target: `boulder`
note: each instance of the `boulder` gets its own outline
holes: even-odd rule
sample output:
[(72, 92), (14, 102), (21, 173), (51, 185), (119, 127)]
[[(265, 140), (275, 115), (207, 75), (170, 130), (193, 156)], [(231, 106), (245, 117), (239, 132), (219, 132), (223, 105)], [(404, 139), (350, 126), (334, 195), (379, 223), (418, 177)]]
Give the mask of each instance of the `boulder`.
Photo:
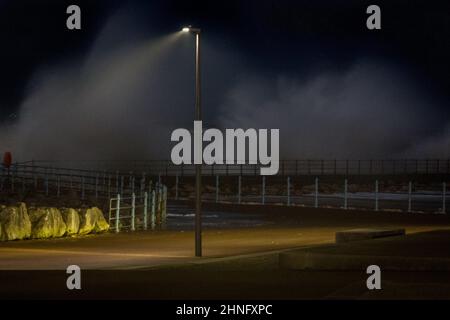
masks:
[(79, 229), (78, 234), (82, 235), (91, 233), (94, 229), (95, 225), (95, 218), (96, 218), (89, 209), (79, 209), (80, 225)]
[(31, 224), (30, 220), (25, 203), (18, 203), (18, 206), (8, 206), (3, 208), (0, 213), (0, 238), (2, 241), (22, 239), (29, 238), (31, 234)]
[(96, 233), (103, 232), (109, 230), (109, 225), (106, 221), (101, 210), (96, 207), (85, 209), (80, 209), (80, 225), (79, 234), (88, 234), (92, 232)]
[(94, 231), (98, 233), (100, 232), (104, 232), (109, 230), (109, 225), (105, 218), (101, 210), (97, 207), (94, 207), (90, 209), (96, 213), (94, 213), (97, 217), (96, 224), (94, 230)]
[(48, 207), (39, 207), (30, 211), (30, 217), (32, 224), (32, 233), (31, 231), (32, 238), (41, 239), (47, 238), (62, 237), (66, 232), (67, 227), (60, 212), (57, 208)]
[(79, 232), (80, 224), (80, 219), (79, 214), (76, 209), (70, 208), (62, 208), (60, 211), (65, 224), (66, 224), (66, 229), (67, 235), (73, 235), (78, 233)]

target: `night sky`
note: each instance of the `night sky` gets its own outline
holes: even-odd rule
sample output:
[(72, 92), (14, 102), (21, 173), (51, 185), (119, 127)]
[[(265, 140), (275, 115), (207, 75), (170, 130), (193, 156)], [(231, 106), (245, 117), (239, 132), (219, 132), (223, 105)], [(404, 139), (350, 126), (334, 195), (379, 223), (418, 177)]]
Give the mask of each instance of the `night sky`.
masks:
[[(88, 61), (104, 34), (105, 26), (117, 16), (125, 17), (126, 23), (118, 34), (108, 34), (109, 44), (117, 40), (116, 46), (101, 47), (105, 55), (115, 50), (174, 32), (188, 24), (202, 28), (204, 48), (204, 112), (206, 121), (210, 126), (253, 127), (280, 127), (282, 156), (289, 158), (320, 157), (331, 158), (358, 157), (388, 158), (407, 155), (412, 157), (449, 156), (450, 126), (449, 116), (450, 86), (450, 3), (446, 1), (282, 1), (111, 1), (16, 0), (0, 2), (0, 37), (2, 41), (0, 56), (0, 120), (8, 129), (1, 142), (24, 157), (42, 156), (24, 148), (40, 141), (39, 149), (59, 157), (68, 157), (67, 152), (56, 152), (62, 145), (85, 146), (87, 129), (71, 130), (65, 142), (42, 143), (61, 130), (47, 131), (38, 140), (26, 124), (16, 124), (31, 115), (41, 121), (39, 128), (52, 126), (37, 116), (41, 104), (53, 104), (53, 94), (34, 100), (33, 91), (53, 91), (44, 79), (55, 75), (66, 79), (65, 74), (78, 84), (83, 82), (77, 72)], [(105, 150), (100, 157), (113, 158), (125, 152), (134, 158), (168, 158), (167, 152), (142, 151), (146, 141), (118, 152), (103, 148), (104, 142), (115, 130), (103, 129), (88, 150)], [(164, 94), (143, 102), (134, 94), (129, 104), (167, 104), (160, 113), (162, 126), (173, 129), (180, 124), (190, 126), (187, 121), (167, 121), (171, 109), (177, 118), (176, 101), (166, 101)], [(175, 89), (179, 84), (174, 79), (193, 70), (191, 65), (186, 70), (169, 62), (157, 64), (164, 80), (160, 82)], [(82, 31), (70, 31), (65, 28), (66, 9), (69, 4), (78, 4), (82, 11)], [(366, 7), (371, 4), (380, 5), (382, 14), (382, 30), (366, 29)], [(191, 44), (184, 38), (182, 46), (176, 49), (192, 64)], [(193, 98), (189, 94), (189, 86), (180, 101), (193, 108)], [(162, 133), (163, 139), (155, 142), (160, 150), (169, 142), (168, 136)], [(292, 135), (307, 142), (297, 145), (286, 142)], [(336, 107), (346, 111), (326, 118)], [(83, 158), (95, 157), (92, 152), (81, 152)], [(114, 128), (114, 119), (108, 118), (106, 127)], [(129, 138), (137, 136), (137, 129), (128, 133)], [(104, 113), (98, 113), (93, 119), (103, 119)], [(73, 98), (86, 90), (70, 93)], [(317, 122), (310, 129), (309, 122)], [(369, 78), (367, 86), (361, 83)], [(354, 133), (367, 130), (365, 134)], [(156, 132), (145, 132), (153, 136)], [(376, 102), (385, 106), (379, 108)]]

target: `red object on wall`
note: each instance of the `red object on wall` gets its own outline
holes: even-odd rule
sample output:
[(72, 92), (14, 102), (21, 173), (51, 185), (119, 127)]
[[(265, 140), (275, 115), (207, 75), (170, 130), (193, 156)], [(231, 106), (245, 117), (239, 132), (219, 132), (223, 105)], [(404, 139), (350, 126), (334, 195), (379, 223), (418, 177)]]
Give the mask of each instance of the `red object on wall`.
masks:
[(3, 166), (7, 168), (9, 168), (11, 166), (12, 162), (12, 156), (11, 152), (6, 152), (4, 153), (3, 162)]

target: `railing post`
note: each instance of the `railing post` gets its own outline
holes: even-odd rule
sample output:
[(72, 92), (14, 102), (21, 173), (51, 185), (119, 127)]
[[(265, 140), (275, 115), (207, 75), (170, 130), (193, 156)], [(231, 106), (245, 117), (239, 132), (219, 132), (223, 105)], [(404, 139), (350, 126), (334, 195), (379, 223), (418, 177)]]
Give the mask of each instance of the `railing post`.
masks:
[[(14, 192), (15, 178), (15, 170), (13, 167), (11, 175), (11, 191)], [(47, 194), (48, 196), (48, 193)]]
[(120, 231), (120, 201), (121, 197), (120, 194), (117, 194), (116, 209), (115, 229), (116, 233), (119, 233)]
[(379, 210), (378, 199), (379, 185), (378, 180), (375, 180), (375, 211), (378, 211)]
[(442, 205), (442, 213), (445, 214), (446, 212), (446, 182), (443, 182), (443, 188)]
[(241, 175), (239, 175), (238, 178), (238, 204), (241, 204)]
[(408, 212), (412, 212), (412, 183), (413, 182), (409, 181), (408, 186)]
[(110, 198), (111, 188), (111, 176), (109, 173), (108, 178), (108, 192), (107, 190), (108, 194), (108, 198)]
[(45, 192), (48, 197), (49, 191), (49, 180), (47, 170), (45, 170)]
[[(32, 176), (33, 181), (36, 181), (35, 176), (35, 163), (33, 162), (35, 162), (32, 158), (31, 162), (31, 166)], [(35, 190), (36, 188), (36, 183), (35, 185)]]
[(99, 175), (97, 172), (95, 179), (95, 197), (97, 200), (98, 196), (98, 187), (99, 179)]
[(153, 181), (151, 179), (149, 182), (148, 188), (149, 196), (149, 200), (151, 197), (153, 185)]
[(154, 230), (155, 228), (155, 221), (156, 216), (155, 212), (156, 206), (156, 192), (154, 188), (152, 191), (152, 198), (151, 215), (151, 229)]
[(291, 185), (290, 180), (290, 176), (288, 176), (287, 179), (287, 206), (290, 206), (291, 202), (290, 193), (291, 186), (289, 185)]
[(61, 176), (57, 175), (57, 196), (59, 199), (60, 195), (60, 177)]
[(143, 225), (144, 230), (147, 230), (148, 222), (148, 193), (146, 192), (144, 192), (144, 227)]
[(216, 175), (216, 193), (215, 202), (218, 203), (219, 201), (219, 175)]
[(315, 196), (314, 207), (317, 208), (318, 208), (318, 186), (319, 180), (317, 176), (315, 179)]
[(348, 181), (346, 178), (344, 181), (344, 209), (348, 209)]
[(85, 198), (85, 183), (84, 176), (82, 176), (81, 183), (82, 181), (81, 189), (82, 187), (81, 194), (82, 192), (81, 197), (83, 201)]
[(262, 190), (261, 197), (262, 195), (261, 201), (264, 206), (265, 202), (265, 176), (262, 176)]
[(145, 188), (145, 175), (143, 172), (142, 177), (140, 180), (140, 197), (143, 197), (144, 196)]
[(122, 194), (123, 196), (124, 192), (124, 177), (125, 176), (121, 175), (120, 184), (120, 194)]
[(167, 221), (167, 206), (166, 208), (167, 202), (167, 186), (163, 185), (161, 189), (162, 194), (161, 195), (161, 225), (162, 229), (166, 229)]
[(178, 192), (179, 184), (179, 177), (177, 172), (175, 179), (175, 199), (178, 200), (179, 198), (179, 190)]
[(131, 210), (131, 231), (135, 231), (135, 193), (132, 193), (132, 197)]
[[(130, 171), (129, 174), (128, 185), (128, 189), (131, 190), (132, 190), (132, 184), (133, 172)], [(134, 191), (131, 191), (131, 195), (133, 192)]]
[(158, 183), (155, 185), (156, 195), (156, 224), (160, 229), (162, 221), (161, 217), (161, 204), (162, 198), (161, 185), (162, 184)]
[(37, 190), (38, 186), (38, 179), (36, 175), (34, 174), (36, 173), (33, 173), (34, 185), (34, 189)]

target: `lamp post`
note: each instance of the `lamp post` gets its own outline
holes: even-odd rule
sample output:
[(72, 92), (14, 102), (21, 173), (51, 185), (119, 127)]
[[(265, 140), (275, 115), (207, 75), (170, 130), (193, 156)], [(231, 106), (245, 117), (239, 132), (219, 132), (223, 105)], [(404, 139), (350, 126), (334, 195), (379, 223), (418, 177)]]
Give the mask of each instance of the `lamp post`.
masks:
[[(195, 256), (200, 257), (202, 256), (202, 236), (201, 213), (201, 164), (195, 164), (196, 180), (196, 192), (195, 215)], [(196, 43), (195, 64), (196, 87), (195, 90), (196, 94), (195, 113), (195, 120), (201, 121), (201, 102), (200, 77), (201, 79), (200, 70), (200, 36), (201, 30), (197, 28), (193, 28), (191, 26), (182, 28), (182, 32), (189, 32), (195, 34)], [(201, 147), (199, 152), (203, 152)], [(202, 157), (198, 158), (202, 160)]]

